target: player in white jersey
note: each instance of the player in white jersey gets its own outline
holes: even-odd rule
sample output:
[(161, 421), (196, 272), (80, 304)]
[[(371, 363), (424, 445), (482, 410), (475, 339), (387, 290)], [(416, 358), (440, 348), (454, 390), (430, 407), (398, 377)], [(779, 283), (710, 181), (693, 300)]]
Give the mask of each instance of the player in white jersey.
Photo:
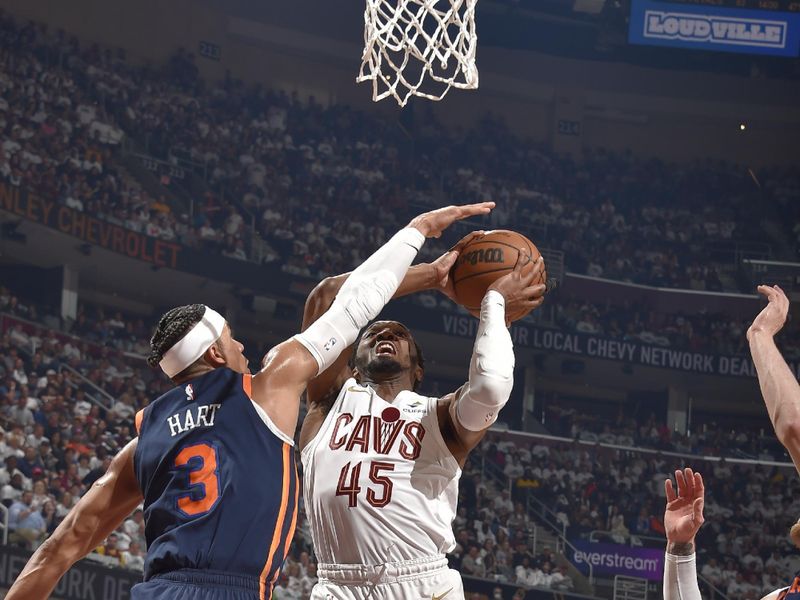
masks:
[[(445, 554), (456, 546), (451, 525), (456, 513), (459, 477), (468, 453), (479, 442), (507, 400), (513, 385), (514, 358), (507, 315), (520, 318), (542, 303), (545, 285), (531, 286), (543, 268), (543, 262), (521, 258), (513, 271), (493, 284), (484, 299), (468, 382), (454, 393), (438, 399), (421, 396), (414, 391), (423, 377), (423, 355), (406, 327), (394, 321), (378, 321), (368, 326), (355, 346), (352, 362), (348, 365), (345, 353), (308, 386), (309, 412), (304, 421), (300, 440), (304, 472), (305, 504), (318, 562), (319, 581), (312, 593), (312, 600), (351, 600), (464, 599), (460, 574), (448, 568)], [(395, 296), (433, 288), (453, 296), (447, 275), (462, 246), (479, 233), (468, 236), (436, 262), (411, 267)], [(344, 275), (323, 281), (307, 299), (303, 331), (327, 309), (348, 276)]]

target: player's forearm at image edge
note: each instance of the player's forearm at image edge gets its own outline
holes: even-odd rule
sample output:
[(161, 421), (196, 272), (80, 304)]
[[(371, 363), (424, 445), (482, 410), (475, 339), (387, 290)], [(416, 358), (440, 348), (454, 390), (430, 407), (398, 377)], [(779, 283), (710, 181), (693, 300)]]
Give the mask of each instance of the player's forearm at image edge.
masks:
[(773, 336), (766, 332), (752, 332), (748, 337), (752, 358), (756, 369), (761, 390), (768, 413), (778, 438), (788, 451), (796, 467), (800, 468), (800, 385), (776, 345)]
[(84, 557), (103, 541), (143, 499), (133, 471), (133, 456), (136, 446), (136, 439), (127, 445), (115, 458), (106, 474), (97, 481), (69, 513), (51, 536), (33, 555), (6, 595), (6, 600), (46, 600), (52, 592), (59, 580), (74, 563)]

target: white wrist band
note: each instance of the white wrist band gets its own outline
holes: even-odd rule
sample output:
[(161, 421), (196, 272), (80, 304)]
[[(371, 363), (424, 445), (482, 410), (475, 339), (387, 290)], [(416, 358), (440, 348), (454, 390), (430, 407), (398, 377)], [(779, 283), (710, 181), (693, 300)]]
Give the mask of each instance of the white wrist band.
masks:
[(694, 553), (687, 556), (678, 556), (666, 552), (665, 561), (663, 585), (664, 600), (702, 600), (698, 585), (696, 567), (696, 558)]
[(480, 320), (469, 371), (469, 379), (454, 404), (455, 418), (466, 429), (472, 431), (480, 431), (492, 425), (496, 420), (499, 412), (509, 399), (513, 386), (513, 373), (515, 360), (511, 335), (505, 325), (505, 300), (501, 293), (491, 290), (486, 293), (481, 304)]

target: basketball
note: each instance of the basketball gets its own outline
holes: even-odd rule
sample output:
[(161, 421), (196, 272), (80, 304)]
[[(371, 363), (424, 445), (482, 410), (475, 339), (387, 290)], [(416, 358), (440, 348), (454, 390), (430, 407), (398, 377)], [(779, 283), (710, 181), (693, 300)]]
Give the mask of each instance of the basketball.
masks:
[[(525, 236), (509, 230), (496, 230), (487, 232), (485, 236), (466, 244), (451, 272), (457, 302), (473, 313), (479, 310), (481, 302), (489, 286), (502, 276), (512, 271), (516, 263), (520, 248), (527, 248), (526, 253), (531, 261), (536, 260), (541, 254), (535, 245)], [(531, 285), (546, 283), (546, 270), (542, 270), (541, 277)]]

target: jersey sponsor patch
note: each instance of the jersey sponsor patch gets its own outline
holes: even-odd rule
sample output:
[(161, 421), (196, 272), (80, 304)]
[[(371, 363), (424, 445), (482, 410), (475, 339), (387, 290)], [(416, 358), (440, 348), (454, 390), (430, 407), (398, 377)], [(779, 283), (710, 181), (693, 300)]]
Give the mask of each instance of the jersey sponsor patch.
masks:
[(417, 400), (405, 406), (401, 407), (403, 412), (409, 414), (415, 414), (422, 415), (427, 413), (426, 404), (422, 400)]

